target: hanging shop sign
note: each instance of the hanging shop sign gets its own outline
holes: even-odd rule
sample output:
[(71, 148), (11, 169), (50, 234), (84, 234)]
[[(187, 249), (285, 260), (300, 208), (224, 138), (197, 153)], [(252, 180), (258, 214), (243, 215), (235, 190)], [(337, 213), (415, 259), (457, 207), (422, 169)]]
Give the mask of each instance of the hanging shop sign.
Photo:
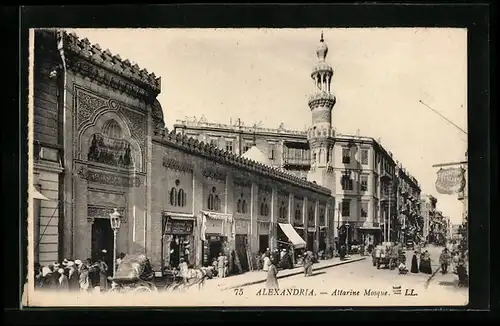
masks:
[(183, 220), (172, 220), (168, 222), (167, 221), (166, 229), (166, 233), (169, 234), (184, 235), (191, 234), (193, 230), (193, 221)]
[(437, 173), (437, 178), (435, 184), (436, 190), (441, 194), (449, 194), (447, 195), (457, 194), (462, 191), (464, 187), (466, 182), (464, 172), (466, 171), (461, 167), (456, 168), (447, 168), (445, 169), (441, 168)]

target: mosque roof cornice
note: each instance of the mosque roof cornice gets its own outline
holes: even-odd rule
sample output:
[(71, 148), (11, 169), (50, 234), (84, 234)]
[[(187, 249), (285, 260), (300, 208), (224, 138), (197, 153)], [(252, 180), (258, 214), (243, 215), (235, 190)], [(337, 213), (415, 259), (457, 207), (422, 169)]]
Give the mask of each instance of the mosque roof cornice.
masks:
[(261, 175), (274, 178), (283, 181), (287, 183), (320, 193), (327, 196), (331, 196), (331, 190), (277, 169), (243, 157), (219, 148), (208, 143), (203, 142), (191, 137), (184, 136), (174, 131), (169, 132), (165, 129), (160, 130), (156, 130), (156, 134), (154, 140), (164, 144), (167, 144), (193, 154), (205, 157), (217, 162), (237, 167), (247, 171), (257, 173)]
[[(68, 56), (67, 61), (68, 66), (84, 74), (90, 75), (116, 88), (119, 88), (125, 91), (132, 91), (139, 95), (156, 97), (161, 91), (161, 77), (156, 77), (154, 73), (149, 73), (146, 69), (142, 69), (136, 64), (132, 64), (130, 61), (122, 59), (119, 55), (114, 55), (108, 50), (102, 50), (98, 44), (91, 44), (87, 38), (81, 39), (74, 33), (69, 34), (65, 31), (61, 31), (59, 35), (59, 46), (62, 46)], [(103, 71), (108, 71), (132, 83), (132, 87), (127, 85), (119, 80), (106, 75)], [(102, 69), (100, 71), (91, 68), (87, 63), (89, 63)], [(77, 59), (85, 59), (85, 63)]]

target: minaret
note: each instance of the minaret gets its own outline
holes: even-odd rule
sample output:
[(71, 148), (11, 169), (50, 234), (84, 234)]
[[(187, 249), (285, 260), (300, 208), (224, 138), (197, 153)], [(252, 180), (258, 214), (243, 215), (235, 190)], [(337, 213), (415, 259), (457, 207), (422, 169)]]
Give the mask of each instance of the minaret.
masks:
[(332, 67), (325, 61), (328, 53), (328, 47), (324, 41), (323, 34), (321, 32), (321, 39), (316, 51), (318, 60), (312, 71), (311, 76), (313, 83), (313, 92), (310, 97), (308, 102), (312, 115), (312, 124), (307, 132), (311, 155), (311, 168), (308, 174), (308, 181), (314, 181), (318, 184), (331, 189), (333, 195), (335, 192), (335, 184), (333, 166), (333, 161), (335, 133), (332, 127), (331, 115), (336, 99), (331, 89), (331, 83), (334, 72)]

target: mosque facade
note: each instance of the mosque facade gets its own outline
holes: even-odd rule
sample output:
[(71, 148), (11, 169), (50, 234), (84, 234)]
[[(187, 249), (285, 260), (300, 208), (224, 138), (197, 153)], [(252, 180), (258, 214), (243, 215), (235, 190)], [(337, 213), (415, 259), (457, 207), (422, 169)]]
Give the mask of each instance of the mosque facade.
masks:
[[(34, 240), (34, 260), (44, 265), (65, 258), (78, 259), (95, 258), (103, 250), (130, 253), (146, 253), (156, 271), (177, 264), (182, 257), (195, 266), (207, 265), (221, 252), (232, 258), (241, 273), (253, 268), (253, 257), (268, 248), (273, 249), (283, 246), (317, 251), (331, 248), (334, 237), (335, 200), (331, 184), (334, 179), (326, 162), (332, 142), (332, 130), (326, 119), (332, 106), (331, 95), (316, 94), (310, 105), (317, 119), (308, 136), (318, 152), (317, 163), (309, 181), (291, 172), (275, 167), (253, 141), (244, 155), (176, 131), (166, 131), (162, 108), (157, 98), (161, 90), (161, 80), (152, 73), (77, 36), (61, 31), (37, 30), (34, 37), (33, 102), (32, 184), (34, 221), (30, 235)], [(116, 209), (120, 214), (121, 226), (117, 233), (117, 246), (113, 249), (113, 234), (110, 223), (110, 214)], [(315, 79), (327, 93), (328, 73), (319, 69)]]

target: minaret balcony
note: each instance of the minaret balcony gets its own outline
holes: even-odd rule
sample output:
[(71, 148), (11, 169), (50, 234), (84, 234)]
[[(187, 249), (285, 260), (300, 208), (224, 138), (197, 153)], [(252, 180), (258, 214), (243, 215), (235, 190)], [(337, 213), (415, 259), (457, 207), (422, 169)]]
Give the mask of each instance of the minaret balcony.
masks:
[(322, 93), (318, 93), (310, 95), (309, 98), (308, 104), (311, 109), (320, 106), (324, 106), (332, 109), (336, 102), (336, 98), (333, 94), (325, 92), (320, 92)]

